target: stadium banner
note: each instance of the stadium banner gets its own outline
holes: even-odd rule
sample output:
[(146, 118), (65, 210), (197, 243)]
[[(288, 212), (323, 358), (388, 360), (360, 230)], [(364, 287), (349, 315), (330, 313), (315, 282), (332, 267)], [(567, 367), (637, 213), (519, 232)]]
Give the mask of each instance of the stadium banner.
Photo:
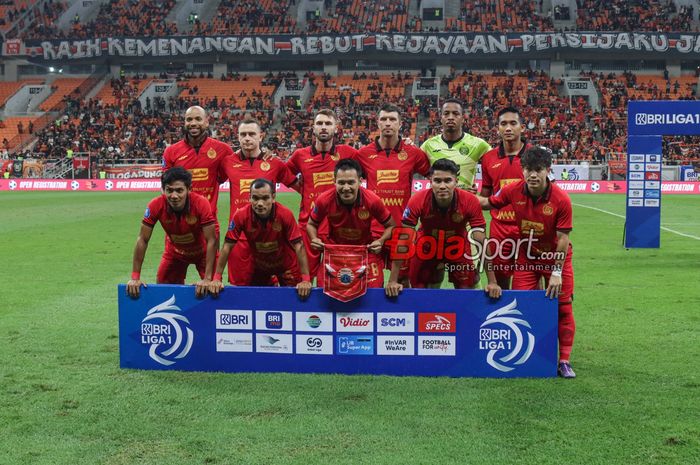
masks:
[(700, 135), (700, 102), (696, 101), (629, 101), (628, 106), (628, 154), (625, 235), (625, 248), (660, 248), (661, 195), (663, 187), (661, 180), (661, 173), (663, 150), (663, 136), (692, 135)]
[(645, 56), (656, 53), (660, 56), (693, 54), (700, 52), (700, 34), (663, 33), (657, 32), (572, 32), (510, 33), (506, 34), (445, 32), (441, 33), (389, 33), (298, 35), (193, 36), (135, 37), (96, 37), (80, 40), (34, 40), (5, 42), (2, 52), (4, 56), (25, 56), (51, 61), (122, 57), (197, 57), (209, 55), (240, 56), (285, 56), (297, 58), (339, 57), (352, 54), (394, 56), (430, 56), (449, 57), (472, 56), (517, 56), (572, 51), (619, 54), (623, 52), (639, 52)]
[(162, 174), (162, 165), (146, 164), (140, 165), (128, 165), (112, 167), (104, 166), (98, 166), (98, 171), (102, 171), (106, 173), (106, 177), (110, 179), (155, 179), (159, 180)]
[(326, 373), (413, 376), (488, 377), (555, 377), (557, 361), (557, 301), (546, 298), (543, 291), (506, 291), (499, 300), (489, 299), (482, 290), (441, 290), (407, 289), (396, 300), (385, 297), (383, 289), (369, 289), (364, 296), (347, 303), (326, 297), (317, 287), (306, 301), (299, 300), (294, 288), (227, 287), (218, 298), (195, 299), (193, 286), (151, 285), (142, 289), (139, 299), (127, 297), (125, 285), (118, 285), (120, 364), (122, 368), (157, 370), (248, 372)]
[(624, 243), (625, 248), (659, 248), (660, 242), (661, 196), (663, 183), (661, 178), (662, 154), (662, 136), (633, 136), (629, 135), (628, 140), (628, 163), (626, 199), (626, 209)]
[(609, 173), (612, 177), (612, 175), (617, 175), (626, 176), (627, 172), (627, 162), (620, 160), (609, 160), (608, 163)]
[[(145, 191), (156, 192), (161, 190), (160, 179), (117, 179), (111, 180), (85, 179), (41, 179), (11, 178), (9, 179), (0, 179), (0, 191), (133, 191)], [(628, 186), (628, 181), (556, 181), (558, 186), (569, 193), (604, 194), (614, 193), (619, 194), (625, 194)], [(700, 182), (696, 181), (691, 182), (667, 181), (661, 185), (661, 194), (691, 194), (700, 195)], [(428, 180), (414, 180), (413, 193), (431, 187)], [(283, 185), (277, 183), (277, 193), (289, 193), (295, 191)], [(220, 188), (221, 192), (229, 192), (229, 185), (227, 181)], [(657, 180), (655, 173), (646, 173), (649, 181)], [(480, 191), (480, 182), (476, 181), (476, 190)]]
[(628, 105), (628, 136), (638, 136), (647, 135), (651, 136), (692, 135), (700, 135), (700, 101), (680, 101), (665, 100), (663, 101), (630, 101)]
[(562, 173), (565, 168), (569, 174), (568, 180), (571, 181), (588, 180), (590, 176), (589, 171), (589, 166), (586, 164), (553, 164), (551, 167), (552, 171), (552, 175), (555, 180), (562, 180)]
[(697, 167), (693, 166), (681, 166), (681, 173), (680, 177), (681, 181), (692, 181), (690, 182), (700, 181), (700, 166)]

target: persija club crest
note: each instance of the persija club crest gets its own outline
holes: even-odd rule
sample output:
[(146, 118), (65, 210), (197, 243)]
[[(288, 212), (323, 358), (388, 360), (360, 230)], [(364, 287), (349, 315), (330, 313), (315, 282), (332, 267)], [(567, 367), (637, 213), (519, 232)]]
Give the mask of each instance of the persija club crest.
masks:
[(367, 274), (368, 258), (366, 246), (326, 244), (324, 251), (324, 267), (325, 271), (324, 282), (324, 294), (343, 302), (347, 302), (365, 294), (367, 287)]

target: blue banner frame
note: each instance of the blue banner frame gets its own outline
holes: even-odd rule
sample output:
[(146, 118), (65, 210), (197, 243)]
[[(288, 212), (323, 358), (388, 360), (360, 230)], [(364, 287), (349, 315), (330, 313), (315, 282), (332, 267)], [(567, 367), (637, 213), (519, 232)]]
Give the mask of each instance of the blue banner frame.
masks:
[(662, 136), (667, 135), (700, 135), (700, 101), (630, 101), (628, 105), (628, 144), (626, 214), (624, 244), (625, 248), (660, 248), (661, 190), (662, 174)]
[(121, 367), (158, 370), (245, 372), (331, 373), (409, 376), (492, 377), (556, 377), (558, 301), (546, 298), (543, 291), (508, 291), (498, 300), (489, 299), (481, 290), (406, 290), (396, 299), (386, 299), (383, 289), (369, 289), (366, 295), (348, 303), (342, 303), (324, 295), (320, 289), (314, 289), (309, 299), (301, 301), (293, 288), (227, 287), (219, 298), (195, 299), (193, 286), (149, 285), (138, 300), (127, 297), (124, 284), (118, 286)]

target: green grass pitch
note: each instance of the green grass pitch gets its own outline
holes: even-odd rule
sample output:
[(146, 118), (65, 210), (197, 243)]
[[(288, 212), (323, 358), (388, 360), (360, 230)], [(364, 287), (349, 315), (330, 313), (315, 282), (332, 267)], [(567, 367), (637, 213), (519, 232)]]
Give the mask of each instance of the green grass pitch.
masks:
[[(0, 248), (2, 259), (0, 297), (0, 464), (335, 464), (687, 464), (700, 463), (700, 207), (700, 197), (664, 196), (662, 222), (662, 246), (660, 250), (626, 250), (621, 247), (623, 219), (582, 205), (624, 215), (624, 195), (575, 195), (573, 244), (576, 281), (574, 311), (578, 327), (572, 361), (579, 377), (575, 380), (413, 378), (272, 374), (223, 374), (123, 370), (119, 369), (116, 287), (130, 276), (132, 251), (145, 205), (155, 193), (11, 193), (0, 193)], [(162, 231), (158, 226), (146, 258), (143, 276), (153, 282), (162, 246)], [(298, 205), (297, 194), (283, 194), (279, 200), (290, 206)], [(222, 226), (228, 213), (226, 193), (221, 200)]]

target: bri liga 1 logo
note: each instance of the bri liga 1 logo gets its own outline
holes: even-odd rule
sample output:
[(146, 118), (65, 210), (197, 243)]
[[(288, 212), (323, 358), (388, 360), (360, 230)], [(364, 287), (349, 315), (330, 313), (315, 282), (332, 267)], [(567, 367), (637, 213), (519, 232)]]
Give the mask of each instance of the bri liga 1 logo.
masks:
[(487, 351), (486, 360), (489, 365), (502, 372), (508, 372), (525, 363), (531, 356), (535, 346), (535, 336), (528, 330), (532, 327), (523, 317), (522, 313), (517, 308), (517, 299), (514, 299), (511, 303), (490, 313), (480, 327), (479, 334), (479, 349)]
[(190, 350), (194, 341), (194, 334), (190, 327), (190, 323), (187, 317), (178, 313), (182, 310), (176, 305), (174, 294), (171, 298), (151, 308), (141, 323), (141, 343), (149, 346), (149, 355), (153, 360), (162, 365), (168, 366), (173, 365), (177, 360), (185, 358)]

